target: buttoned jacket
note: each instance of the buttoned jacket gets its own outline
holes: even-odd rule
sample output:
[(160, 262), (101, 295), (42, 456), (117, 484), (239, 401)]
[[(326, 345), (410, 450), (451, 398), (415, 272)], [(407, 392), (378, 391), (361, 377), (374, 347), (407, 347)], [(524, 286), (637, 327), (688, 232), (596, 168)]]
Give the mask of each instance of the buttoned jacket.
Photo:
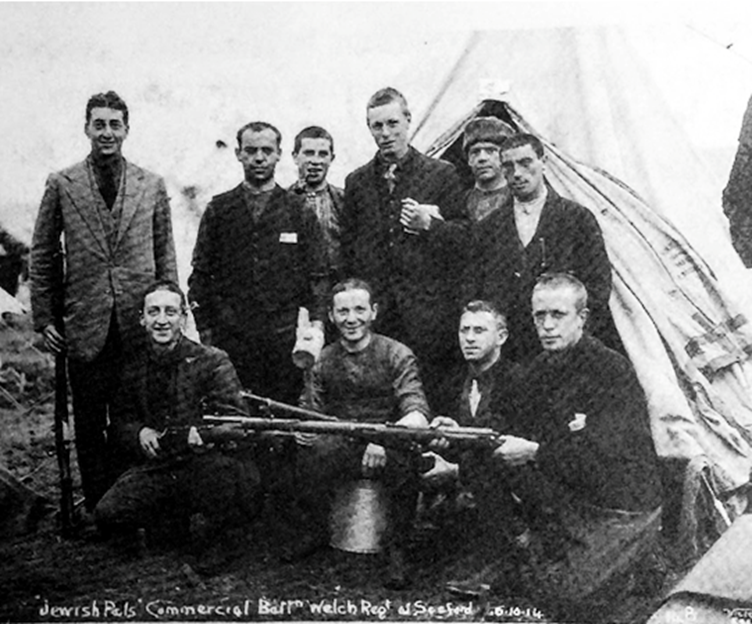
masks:
[[(390, 193), (384, 175), (384, 166), (377, 157), (347, 176), (342, 223), (342, 252), (346, 274), (367, 279), (376, 290), (382, 302), (399, 310), (408, 335), (395, 337), (413, 347), (416, 337), (442, 331), (445, 326), (454, 327), (450, 314), (455, 308), (465, 256), (468, 251), (469, 226), (459, 177), (453, 165), (424, 155), (411, 147), (407, 155), (398, 166), (394, 190)], [(442, 218), (432, 218), (430, 229), (416, 235), (406, 232), (400, 223), (401, 200), (409, 197), (420, 203), (437, 205)]]
[(590, 325), (594, 333), (599, 334), (608, 314), (608, 304), (612, 282), (611, 266), (601, 231), (595, 217), (588, 209), (559, 195), (549, 186), (535, 234), (526, 247), (522, 247), (515, 220), (513, 198), (474, 226), (473, 259), (468, 267), (465, 299), (479, 298), (492, 301), (507, 314), (509, 325), (508, 355), (519, 361), (527, 361), (541, 349), (531, 318), (531, 297), (534, 285), (541, 273), (568, 272), (573, 274), (586, 286), (588, 293), (588, 306), (591, 312)]
[(88, 163), (84, 161), (48, 177), (36, 222), (31, 250), (31, 300), (35, 328), (40, 331), (62, 315), (69, 356), (86, 361), (94, 359), (104, 346), (114, 309), (121, 335), (126, 342), (143, 334), (138, 322), (144, 290), (156, 279), (178, 280), (169, 202), (163, 178), (124, 160), (122, 183), (113, 209), (120, 213), (112, 235), (108, 236), (103, 218), (107, 210)]
[(199, 330), (209, 329), (224, 336), (240, 337), (256, 332), (266, 332), (269, 327), (279, 329), (295, 326), (299, 306), (308, 308), (312, 318), (324, 319), (328, 284), (325, 249), (315, 216), (312, 211), (293, 203), (287, 191), (276, 185), (261, 215), (255, 219), (247, 205), (243, 184), (212, 199), (202, 217), (193, 256), (193, 272), (189, 279), (189, 296)]

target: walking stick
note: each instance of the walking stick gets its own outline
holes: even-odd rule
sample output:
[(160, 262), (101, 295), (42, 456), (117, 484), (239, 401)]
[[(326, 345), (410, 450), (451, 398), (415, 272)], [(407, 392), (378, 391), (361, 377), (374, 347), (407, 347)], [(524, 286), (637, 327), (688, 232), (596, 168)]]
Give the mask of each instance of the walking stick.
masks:
[(70, 537), (73, 527), (73, 489), (70, 459), (70, 429), (68, 409), (68, 401), (66, 359), (65, 353), (58, 353), (55, 359), (55, 410), (54, 427), (56, 454), (60, 478), (60, 528), (62, 537)]

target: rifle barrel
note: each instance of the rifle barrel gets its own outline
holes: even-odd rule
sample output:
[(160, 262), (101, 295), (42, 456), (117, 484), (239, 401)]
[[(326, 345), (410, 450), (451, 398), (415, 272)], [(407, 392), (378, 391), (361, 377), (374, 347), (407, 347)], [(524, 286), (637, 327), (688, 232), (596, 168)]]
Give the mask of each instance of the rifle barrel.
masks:
[(69, 423), (66, 360), (65, 354), (58, 354), (55, 359), (55, 404), (54, 427), (56, 453), (60, 479), (60, 524), (62, 537), (69, 537), (73, 527), (73, 489), (70, 459)]
[(271, 410), (277, 410), (304, 417), (308, 420), (314, 420), (336, 422), (340, 420), (339, 418), (304, 408), (276, 401), (270, 398), (260, 396), (244, 390), (240, 392), (242, 397), (256, 402), (261, 403)]

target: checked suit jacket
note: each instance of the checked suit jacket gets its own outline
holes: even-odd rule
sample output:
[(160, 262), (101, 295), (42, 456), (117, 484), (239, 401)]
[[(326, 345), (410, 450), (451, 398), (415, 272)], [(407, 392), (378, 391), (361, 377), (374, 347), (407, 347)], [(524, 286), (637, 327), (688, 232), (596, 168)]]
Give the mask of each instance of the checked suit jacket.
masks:
[(122, 182), (113, 209), (121, 213), (112, 227), (108, 227), (109, 213), (86, 160), (48, 177), (36, 222), (31, 251), (31, 299), (35, 330), (41, 331), (61, 314), (70, 357), (84, 361), (92, 361), (104, 347), (114, 309), (120, 334), (126, 343), (143, 333), (138, 324), (144, 290), (156, 279), (178, 280), (169, 202), (163, 178), (124, 160)]

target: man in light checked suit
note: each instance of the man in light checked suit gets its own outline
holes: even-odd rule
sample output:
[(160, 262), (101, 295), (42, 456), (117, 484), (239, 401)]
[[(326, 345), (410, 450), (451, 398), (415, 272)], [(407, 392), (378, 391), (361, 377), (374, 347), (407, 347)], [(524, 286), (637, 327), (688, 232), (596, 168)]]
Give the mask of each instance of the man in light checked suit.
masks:
[(164, 180), (122, 158), (122, 144), (129, 132), (127, 105), (114, 91), (93, 95), (87, 102), (85, 132), (91, 143), (91, 152), (84, 161), (49, 176), (35, 226), (31, 255), (31, 300), (35, 329), (43, 334), (47, 347), (55, 354), (67, 352), (75, 423), (76, 445), (86, 508), (91, 511), (117, 475), (106, 441), (109, 405), (117, 387), (123, 353), (143, 337), (138, 324), (143, 291), (156, 279), (177, 280), (177, 273), (169, 203)]

